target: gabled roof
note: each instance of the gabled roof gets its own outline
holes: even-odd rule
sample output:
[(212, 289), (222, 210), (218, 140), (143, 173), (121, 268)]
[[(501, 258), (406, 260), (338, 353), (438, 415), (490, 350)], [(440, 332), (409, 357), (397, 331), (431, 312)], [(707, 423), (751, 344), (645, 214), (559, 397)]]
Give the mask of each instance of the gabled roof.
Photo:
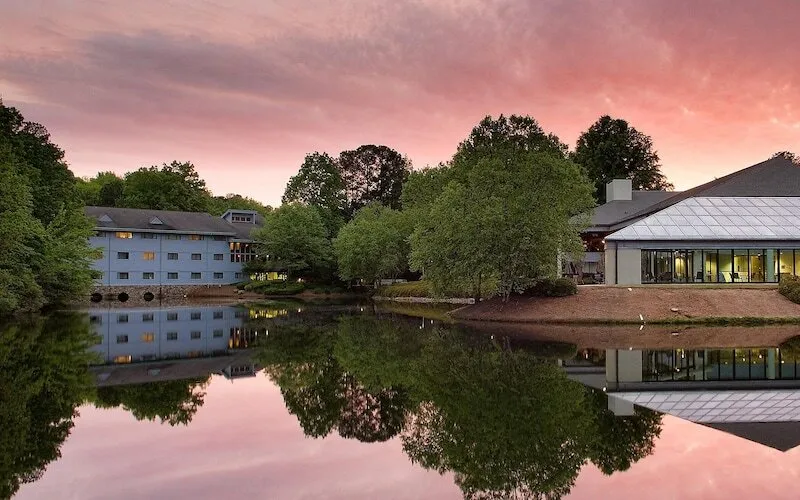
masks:
[(702, 425), (758, 443), (783, 452), (790, 450), (800, 445), (800, 422), (735, 422), (731, 423), (707, 423)]
[(609, 241), (685, 241), (700, 240), (704, 241), (749, 240), (765, 241), (784, 240), (800, 240), (800, 196), (792, 197), (705, 197), (689, 198), (635, 222), (606, 237)]
[(661, 191), (645, 191), (633, 190), (631, 200), (615, 200), (596, 207), (592, 215), (591, 226), (582, 232), (599, 232), (608, 231), (612, 226), (634, 214), (675, 195), (677, 192)]
[[(238, 234), (236, 227), (218, 217), (213, 216), (207, 213), (120, 208), (87, 206), (84, 213), (95, 220), (95, 229), (126, 230), (148, 230), (162, 232), (176, 231), (174, 232), (215, 234), (234, 236)], [(162, 224), (154, 223), (157, 219)]]
[[(259, 212), (253, 212), (254, 218), (254, 222), (228, 222), (233, 227), (238, 239), (250, 239), (252, 233), (256, 230), (261, 229), (264, 225), (264, 218)], [(234, 212), (240, 212), (239, 210)]]
[(785, 157), (778, 156), (727, 175), (683, 192), (678, 193), (629, 216), (618, 222), (612, 229), (618, 229), (625, 226), (631, 222), (664, 209), (688, 198), (697, 197), (775, 197), (800, 196), (800, 166)]

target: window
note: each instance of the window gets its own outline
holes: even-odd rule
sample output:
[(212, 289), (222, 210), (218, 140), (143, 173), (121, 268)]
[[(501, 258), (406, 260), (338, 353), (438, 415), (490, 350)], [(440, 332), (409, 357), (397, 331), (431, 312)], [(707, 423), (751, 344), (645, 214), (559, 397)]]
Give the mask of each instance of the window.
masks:
[(132, 239), (134, 235), (130, 232), (116, 232), (114, 237), (121, 239)]
[(121, 280), (125, 280), (129, 279), (129, 273), (125, 272), (118, 272), (117, 274), (117, 278)]
[(233, 215), (232, 218), (232, 222), (252, 222), (252, 216), (250, 215)]
[(178, 279), (178, 273), (176, 272), (168, 272), (167, 274), (167, 278), (171, 280), (175, 280)]
[(217, 235), (216, 235), (213, 237), (214, 241), (227, 241), (227, 236)]
[(243, 275), (244, 274), (240, 272), (236, 272), (235, 275), (235, 279), (242, 279)]
[(142, 278), (145, 280), (153, 280), (154, 278), (154, 272), (143, 272)]
[(213, 259), (213, 260), (218, 261), (222, 261), (224, 258), (223, 254), (214, 254)]
[(213, 319), (223, 319), (224, 316), (223, 311), (214, 311), (213, 314)]
[(213, 336), (214, 338), (218, 338), (223, 337), (223, 330), (221, 329), (215, 329), (213, 332)]
[(120, 323), (128, 323), (128, 315), (126, 314), (119, 314), (117, 317), (117, 322)]
[(166, 337), (168, 341), (174, 341), (178, 340), (178, 332), (177, 332), (171, 331), (173, 332), (167, 332)]
[(117, 252), (117, 259), (124, 260), (128, 260), (129, 258), (129, 253), (127, 252)]
[(197, 261), (202, 260), (202, 254), (198, 253), (194, 253), (192, 254), (191, 255), (191, 260)]
[(142, 239), (156, 239), (157, 237), (158, 236), (154, 233), (141, 233), (140, 235)]
[(178, 253), (168, 253), (167, 258), (169, 260), (178, 260)]
[(192, 321), (193, 320), (199, 320), (203, 317), (202, 316), (201, 312), (192, 312), (190, 317)]
[(177, 321), (178, 319), (178, 313), (174, 312), (170, 312), (172, 313), (167, 313), (167, 321)]
[(153, 322), (154, 320), (154, 314), (152, 313), (143, 313), (142, 316), (142, 321), (145, 322)]
[(90, 318), (90, 324), (102, 324), (102, 317), (97, 315), (91, 315)]
[(191, 272), (191, 279), (201, 279), (201, 273), (197, 272), (193, 272), (192, 274)]
[(146, 332), (142, 333), (141, 338), (142, 342), (146, 343), (150, 343), (154, 342), (155, 336), (153, 332)]
[(119, 344), (128, 343), (128, 335), (117, 335), (116, 338), (116, 343)]
[(192, 235), (188, 235), (188, 239), (194, 241), (199, 241), (204, 240), (204, 236), (202, 235), (190, 234)]
[(221, 272), (214, 272), (213, 274), (213, 278), (216, 279), (223, 279), (223, 273)]
[(121, 364), (126, 364), (131, 362), (132, 358), (130, 355), (122, 355), (114, 357), (114, 363)]
[(156, 260), (155, 259), (155, 252), (149, 251), (145, 251), (147, 252), (143, 252), (143, 260), (150, 261)]
[(178, 234), (166, 234), (165, 237), (168, 240), (180, 240), (180, 235)]
[(241, 318), (245, 317), (246, 313), (246, 311), (240, 310), (236, 310), (234, 314), (235, 318)]
[(190, 334), (190, 338), (193, 340), (200, 339), (202, 335), (201, 331), (191, 331)]

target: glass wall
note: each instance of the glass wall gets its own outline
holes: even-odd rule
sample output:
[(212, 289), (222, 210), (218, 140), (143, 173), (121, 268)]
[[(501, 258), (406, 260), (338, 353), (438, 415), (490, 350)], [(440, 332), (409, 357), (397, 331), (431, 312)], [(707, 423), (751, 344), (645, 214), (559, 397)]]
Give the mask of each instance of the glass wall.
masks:
[(781, 276), (800, 275), (800, 249), (724, 249), (684, 250), (641, 250), (641, 283), (777, 283)]
[(745, 349), (712, 349), (690, 350), (679, 349), (669, 350), (642, 350), (642, 380), (646, 382), (651, 381), (716, 381), (735, 380), (796, 379), (800, 376), (797, 366), (798, 361), (793, 354), (784, 354), (780, 348), (749, 348)]

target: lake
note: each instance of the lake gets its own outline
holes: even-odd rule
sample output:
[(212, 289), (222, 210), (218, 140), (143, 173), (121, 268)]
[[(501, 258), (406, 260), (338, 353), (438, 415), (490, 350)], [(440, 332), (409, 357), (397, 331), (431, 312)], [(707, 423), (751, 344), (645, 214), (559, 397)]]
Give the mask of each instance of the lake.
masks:
[(0, 349), (0, 498), (217, 498), (233, 496), (271, 499), (352, 498), (712, 498), (754, 494), (761, 498), (791, 498), (800, 469), (800, 347), (794, 327), (672, 329), (649, 327), (582, 327), (561, 325), (451, 324), (441, 308), (389, 304), (274, 301), (248, 306), (195, 305), (136, 309), (117, 304), (2, 326)]

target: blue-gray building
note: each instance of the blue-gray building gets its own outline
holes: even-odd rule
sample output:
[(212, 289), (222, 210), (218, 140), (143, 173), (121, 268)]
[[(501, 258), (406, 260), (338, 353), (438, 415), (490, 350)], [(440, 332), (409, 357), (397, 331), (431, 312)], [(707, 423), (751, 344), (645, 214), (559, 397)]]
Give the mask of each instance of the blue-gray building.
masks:
[(252, 231), (263, 225), (263, 219), (257, 212), (248, 210), (230, 210), (218, 217), (203, 213), (103, 207), (86, 207), (86, 214), (95, 221), (95, 233), (89, 243), (101, 251), (93, 267), (99, 274), (95, 285), (120, 287), (133, 286), (152, 286), (156, 290), (162, 286), (183, 285), (223, 285), (243, 281), (242, 265), (256, 256), (251, 237)]

